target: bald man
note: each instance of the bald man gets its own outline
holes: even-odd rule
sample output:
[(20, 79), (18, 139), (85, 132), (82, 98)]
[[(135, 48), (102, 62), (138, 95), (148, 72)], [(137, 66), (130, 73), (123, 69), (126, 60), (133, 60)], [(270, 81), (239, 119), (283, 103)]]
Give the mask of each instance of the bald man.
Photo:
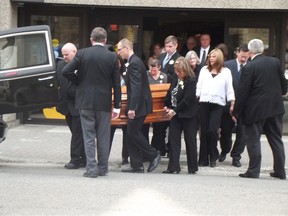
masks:
[(75, 102), (76, 86), (66, 79), (62, 74), (62, 70), (66, 64), (72, 60), (77, 53), (77, 49), (75, 45), (71, 43), (66, 43), (62, 48), (63, 61), (62, 59), (57, 62), (56, 73), (58, 82), (59, 90), (58, 89), (59, 95), (59, 103), (57, 107), (57, 111), (64, 115), (65, 115), (65, 119), (70, 130), (72, 135), (71, 137), (70, 150), (70, 162), (63, 166), (67, 169), (77, 169), (81, 167), (86, 167), (86, 160), (84, 148), (84, 144), (81, 125), (79, 110), (75, 108)]

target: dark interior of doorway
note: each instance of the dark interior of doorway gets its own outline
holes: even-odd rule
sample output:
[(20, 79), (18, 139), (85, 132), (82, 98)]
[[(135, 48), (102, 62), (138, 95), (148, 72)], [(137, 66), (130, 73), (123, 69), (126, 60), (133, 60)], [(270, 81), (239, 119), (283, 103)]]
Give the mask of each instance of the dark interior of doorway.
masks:
[(163, 44), (164, 41), (167, 36), (172, 35), (176, 36), (178, 38), (182, 39), (184, 44), (186, 40), (189, 36), (194, 36), (198, 34), (204, 33), (209, 33), (211, 36), (211, 45), (214, 47), (221, 43), (224, 43), (224, 33), (225, 27), (224, 21), (209, 21), (193, 20), (192, 18), (185, 20), (184, 21), (182, 17), (180, 18), (176, 16), (175, 17), (163, 18), (155, 18), (147, 17), (143, 19), (143, 31), (153, 31), (153, 42), (159, 42)]

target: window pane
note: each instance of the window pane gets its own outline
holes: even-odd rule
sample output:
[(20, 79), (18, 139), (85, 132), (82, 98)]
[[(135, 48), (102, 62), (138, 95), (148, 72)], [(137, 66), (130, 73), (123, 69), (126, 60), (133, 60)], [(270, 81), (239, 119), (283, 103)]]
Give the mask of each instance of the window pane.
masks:
[(59, 57), (56, 55), (61, 55), (61, 52), (60, 47), (62, 47), (65, 43), (69, 42), (73, 43), (77, 47), (79, 47), (79, 37), (80, 39), (79, 30), (79, 17), (59, 16), (52, 16), (36, 15), (32, 15), (31, 18), (31, 25), (49, 25), (50, 27), (51, 32), (53, 41), (53, 45), (55, 53), (55, 57)]
[(48, 64), (48, 55), (45, 38), (45, 34), (35, 34), (31, 35), (22, 35), (14, 37), (2, 38), (0, 40), (0, 70), (5, 70), (18, 68), (22, 68), (39, 65)]
[(103, 26), (104, 29), (106, 29), (108, 38), (107, 43), (108, 44), (112, 45), (116, 45), (119, 41), (120, 40), (124, 38), (127, 38), (132, 41), (134, 46), (134, 50), (137, 50), (138, 42), (138, 36), (139, 26), (137, 25), (122, 25), (114, 24), (110, 24), (106, 26)]
[(267, 28), (229, 28), (228, 36), (230, 41), (230, 47), (232, 47), (234, 49), (240, 45), (244, 43), (248, 43), (251, 39), (257, 38), (262, 40), (263, 41), (265, 46), (265, 50), (267, 51), (269, 47), (269, 29)]

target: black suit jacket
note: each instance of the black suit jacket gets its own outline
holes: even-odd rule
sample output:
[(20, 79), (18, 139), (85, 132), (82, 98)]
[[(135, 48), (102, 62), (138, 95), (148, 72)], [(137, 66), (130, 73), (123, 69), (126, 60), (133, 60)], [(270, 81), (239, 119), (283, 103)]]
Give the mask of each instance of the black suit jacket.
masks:
[(234, 115), (243, 116), (243, 123), (247, 125), (278, 115), (284, 114), (284, 107), (282, 97), (287, 91), (286, 80), (283, 73), (281, 69), (280, 62), (277, 58), (264, 56), (265, 55), (257, 55), (252, 61), (247, 63), (242, 69), (238, 90), (236, 97), (236, 101), (234, 111)]
[[(234, 60), (231, 60), (224, 62), (224, 67), (226, 67), (230, 69), (232, 75), (233, 83), (233, 87), (235, 95), (236, 97), (239, 82), (240, 78), (240, 73), (238, 71), (238, 67), (236, 59), (232, 59)], [(224, 108), (224, 112), (230, 114), (230, 102), (227, 102)]]
[(233, 81), (233, 87), (235, 94), (236, 95), (239, 82), (240, 78), (240, 74), (238, 70), (238, 67), (236, 59), (232, 59), (234, 60), (231, 60), (224, 62), (224, 66), (230, 69), (232, 75)]
[[(73, 59), (64, 67), (63, 72), (63, 76), (64, 76), (73, 82), (77, 84), (76, 97), (76, 108), (83, 109), (92, 109), (98, 111), (104, 111), (109, 112), (111, 111), (112, 97), (112, 86), (114, 89), (114, 108), (120, 108), (121, 104), (121, 92), (120, 79), (119, 66), (116, 53), (111, 52), (103, 46), (99, 45), (94, 45), (94, 46), (87, 48), (79, 50)], [(74, 72), (77, 70), (77, 73)]]
[(171, 95), (172, 91), (177, 85), (178, 79), (173, 81), (167, 93), (165, 100), (165, 106), (170, 107), (168, 108), (173, 108), (179, 118), (190, 118), (195, 117), (198, 113), (199, 105), (198, 101), (196, 97), (196, 79), (191, 77), (187, 77), (184, 82), (183, 89), (179, 86), (178, 87), (178, 91), (176, 96), (177, 100), (177, 105), (174, 109), (172, 106), (171, 99)]
[[(194, 51), (195, 51), (199, 58), (200, 59), (201, 58), (200, 54), (201, 48), (201, 46), (196, 46), (198, 47), (195, 47)], [(208, 52), (207, 54), (206, 52), (206, 58), (205, 63), (208, 57), (208, 54), (215, 48), (210, 45)], [(201, 69), (201, 68), (205, 65), (200, 65), (200, 71)]]
[(130, 58), (128, 62), (129, 64), (127, 68), (126, 78), (125, 81), (127, 88), (127, 106), (126, 113), (130, 110), (134, 110), (135, 112), (135, 118), (145, 116), (153, 112), (152, 108), (153, 110), (152, 103), (152, 97), (145, 66), (141, 59), (134, 54), (130, 57)]
[[(174, 62), (175, 62), (177, 58), (181, 57), (181, 55), (177, 52), (175, 52), (171, 57), (167, 64), (166, 64), (164, 68), (161, 69), (161, 72), (164, 72), (167, 76), (168, 83), (172, 83), (174, 81), (172, 80), (177, 80), (177, 76), (174, 70)], [(161, 68), (164, 60), (167, 54), (168, 53), (162, 53), (161, 55), (160, 53), (159, 59), (161, 62)]]
[(59, 102), (55, 109), (63, 115), (67, 115), (69, 113), (73, 116), (79, 116), (79, 109), (75, 109), (75, 103), (76, 87), (73, 83), (69, 82), (62, 74), (62, 70), (66, 65), (67, 63), (63, 60), (59, 60), (57, 63), (56, 71), (56, 75), (59, 88), (58, 89)]

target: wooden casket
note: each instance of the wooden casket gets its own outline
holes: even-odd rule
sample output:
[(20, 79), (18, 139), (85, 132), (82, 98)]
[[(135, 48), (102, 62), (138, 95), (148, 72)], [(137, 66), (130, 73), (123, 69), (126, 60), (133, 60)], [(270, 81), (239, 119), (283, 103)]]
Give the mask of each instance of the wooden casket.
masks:
[[(145, 120), (145, 123), (151, 123), (158, 122), (169, 121), (169, 119), (163, 109), (164, 105), (164, 100), (165, 98), (170, 85), (169, 83), (165, 84), (151, 84), (150, 87), (152, 95), (153, 101), (153, 113), (148, 115)], [(120, 117), (116, 119), (112, 119), (111, 121), (111, 125), (117, 125), (119, 126), (128, 124), (127, 123), (127, 115), (126, 117), (125, 112), (127, 105), (127, 95), (126, 86), (122, 86), (122, 104), (120, 113)], [(112, 100), (112, 104), (113, 106), (113, 102)]]

